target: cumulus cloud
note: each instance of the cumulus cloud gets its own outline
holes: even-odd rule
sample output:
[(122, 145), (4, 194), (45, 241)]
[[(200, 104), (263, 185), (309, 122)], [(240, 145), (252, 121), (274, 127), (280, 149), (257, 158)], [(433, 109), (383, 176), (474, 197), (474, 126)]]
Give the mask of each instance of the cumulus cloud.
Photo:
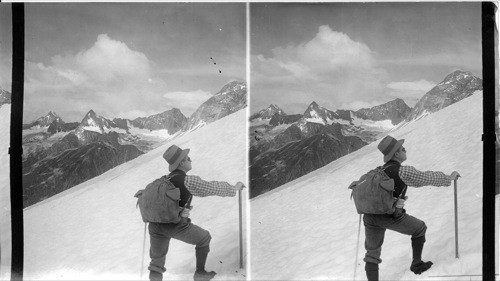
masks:
[(201, 104), (207, 100), (212, 97), (212, 93), (201, 90), (195, 90), (197, 91), (183, 92), (168, 92), (162, 96), (167, 100), (169, 104), (178, 105), (182, 104), (182, 108), (183, 108), (182, 112), (186, 117), (190, 117), (190, 116)]
[[(120, 112), (151, 109), (151, 107), (164, 108), (168, 109), (169, 105), (162, 96), (166, 89), (166, 83), (153, 77), (153, 64), (146, 55), (138, 51), (130, 49), (124, 42), (114, 40), (105, 34), (101, 34), (90, 48), (74, 54), (52, 56), (50, 63), (27, 62), (25, 67), (26, 77), (26, 83), (25, 114), (34, 118), (50, 109), (55, 111), (64, 118), (66, 114), (75, 114), (69, 107), (75, 108), (82, 107), (86, 111), (92, 109), (102, 116), (114, 117)], [(67, 119), (75, 120), (84, 116), (67, 116)]]
[[(370, 101), (379, 99), (383, 94), (384, 86), (382, 82), (386, 75), (385, 70), (379, 67), (376, 54), (366, 44), (352, 40), (347, 34), (332, 30), (328, 25), (319, 26), (316, 36), (309, 41), (295, 45), (273, 48), (271, 57), (266, 57), (261, 54), (257, 54), (252, 57), (252, 99), (256, 106), (272, 103), (276, 103), (280, 105), (289, 104), (291, 100), (309, 100), (313, 99), (326, 107), (339, 107), (339, 105), (362, 99)], [(300, 111), (300, 108), (292, 108), (291, 111)]]
[[(111, 79), (131, 78), (138, 79), (143, 79), (147, 80), (151, 74), (151, 64), (147, 57), (142, 53), (132, 50), (124, 43), (110, 39), (107, 34), (100, 34), (93, 46), (89, 49), (77, 54), (75, 58), (71, 58), (71, 62), (75, 62), (82, 71), (89, 77), (95, 80), (107, 81)], [(61, 64), (65, 61), (60, 57), (55, 57), (56, 64)], [(58, 60), (63, 60), (62, 63), (57, 63)]]

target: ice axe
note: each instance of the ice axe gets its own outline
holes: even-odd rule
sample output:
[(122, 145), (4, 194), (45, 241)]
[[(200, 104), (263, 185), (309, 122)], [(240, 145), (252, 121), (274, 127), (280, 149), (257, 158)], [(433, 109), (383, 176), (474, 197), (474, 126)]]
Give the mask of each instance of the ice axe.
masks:
[(458, 217), (457, 198), (457, 180), (460, 175), (458, 175), (457, 179), (454, 179), (454, 206), (455, 224), (455, 251), (456, 257), (457, 259), (459, 258), (459, 254), (458, 235)]
[(240, 268), (242, 269), (244, 268), (243, 263), (243, 242), (242, 223), (242, 197), (241, 190), (238, 191), (239, 195), (239, 245), (240, 263)]

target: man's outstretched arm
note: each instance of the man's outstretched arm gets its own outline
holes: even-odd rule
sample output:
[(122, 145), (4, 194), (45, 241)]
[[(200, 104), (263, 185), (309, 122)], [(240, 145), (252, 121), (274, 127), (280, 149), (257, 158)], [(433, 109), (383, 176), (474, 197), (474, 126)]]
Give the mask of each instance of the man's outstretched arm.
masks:
[[(447, 186), (451, 185), (451, 181), (457, 177), (455, 175), (454, 177), (447, 175), (442, 172), (431, 171), (427, 171), (423, 172), (418, 170), (412, 166), (401, 166), (399, 171), (399, 175), (402, 180), (409, 186), (417, 187), (428, 186), (432, 185), (433, 186)], [(458, 175), (458, 173), (454, 172), (455, 173)]]
[(190, 175), (186, 175), (185, 181), (185, 185), (188, 190), (195, 196), (202, 197), (210, 196), (233, 197), (236, 195), (236, 191), (243, 188), (242, 184), (240, 185), (237, 184), (236, 186), (223, 181), (206, 181), (202, 179), (198, 176)]

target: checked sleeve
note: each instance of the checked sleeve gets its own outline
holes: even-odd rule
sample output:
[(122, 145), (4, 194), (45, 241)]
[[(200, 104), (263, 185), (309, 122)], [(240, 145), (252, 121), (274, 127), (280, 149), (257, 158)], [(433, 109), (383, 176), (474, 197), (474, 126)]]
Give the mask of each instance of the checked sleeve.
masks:
[(418, 170), (412, 166), (401, 166), (399, 171), (399, 175), (402, 180), (409, 186), (417, 187), (428, 186), (432, 185), (433, 186), (447, 186), (451, 185), (451, 176), (447, 175), (442, 172), (428, 171), (422, 172)]
[(233, 197), (236, 195), (236, 191), (230, 183), (219, 181), (206, 181), (197, 176), (190, 175), (186, 175), (185, 180), (185, 185), (187, 189), (191, 192), (193, 196), (203, 197), (210, 196)]

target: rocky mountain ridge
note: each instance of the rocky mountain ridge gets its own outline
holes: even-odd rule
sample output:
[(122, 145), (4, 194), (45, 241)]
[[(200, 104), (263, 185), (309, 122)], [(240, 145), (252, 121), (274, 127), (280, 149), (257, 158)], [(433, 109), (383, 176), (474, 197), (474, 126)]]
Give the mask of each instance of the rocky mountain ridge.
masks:
[(184, 127), (187, 122), (188, 118), (182, 114), (180, 110), (176, 108), (171, 109), (148, 117), (140, 117), (133, 120), (128, 123), (133, 126), (150, 130), (156, 130), (167, 129), (168, 133), (172, 135), (180, 130)]
[(247, 87), (245, 82), (232, 81), (224, 86), (221, 90), (202, 104), (189, 118), (182, 131), (186, 131), (194, 129), (222, 118), (247, 106)]
[(478, 78), (468, 71), (456, 70), (445, 77), (444, 80), (437, 85), (428, 92), (419, 100), (405, 121), (415, 120), (427, 114), (430, 114), (470, 96), (475, 92), (482, 90), (482, 79)]

